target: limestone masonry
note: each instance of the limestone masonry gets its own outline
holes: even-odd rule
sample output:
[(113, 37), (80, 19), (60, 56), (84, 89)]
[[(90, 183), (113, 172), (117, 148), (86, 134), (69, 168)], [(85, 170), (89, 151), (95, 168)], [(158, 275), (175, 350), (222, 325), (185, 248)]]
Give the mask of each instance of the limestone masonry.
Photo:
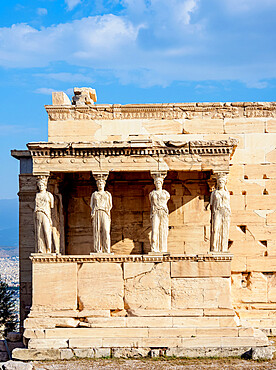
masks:
[(96, 90), (89, 88), (75, 88), (72, 101), (62, 92), (53, 92), (53, 104), (45, 107), (49, 117), (48, 142), (27, 143), (28, 150), (13, 150), (11, 155), (20, 160), (19, 192), (20, 208), (20, 301), (21, 323), (27, 348), (14, 350), (13, 357), (19, 359), (34, 359), (115, 356), (145, 356), (150, 353), (182, 356), (241, 355), (252, 348), (263, 347), (270, 351), (267, 335), (276, 335), (276, 103), (198, 103), (115, 105), (96, 105)]

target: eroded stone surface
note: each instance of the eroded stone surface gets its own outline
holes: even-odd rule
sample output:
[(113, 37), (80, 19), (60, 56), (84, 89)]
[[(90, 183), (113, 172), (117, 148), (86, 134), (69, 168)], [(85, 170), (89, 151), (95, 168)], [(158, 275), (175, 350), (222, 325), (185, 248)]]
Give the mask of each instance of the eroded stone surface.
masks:
[(255, 360), (270, 360), (273, 358), (273, 354), (275, 350), (271, 347), (255, 347), (257, 348), (252, 348), (252, 359)]
[(124, 304), (123, 299), (124, 291), (123, 272), (121, 266), (117, 264), (99, 263), (87, 263), (89, 264), (84, 264), (79, 268), (78, 275), (78, 295), (79, 307), (82, 309), (102, 310), (109, 309), (124, 309)]
[(29, 363), (25, 363), (20, 361), (14, 361), (10, 360), (10, 361), (5, 362), (2, 367), (3, 370), (31, 370), (33, 369), (33, 365)]
[(33, 273), (35, 277), (33, 284), (33, 307), (46, 307), (50, 309), (77, 309), (77, 265), (70, 263), (63, 263), (61, 264), (33, 264)]
[(171, 290), (170, 267), (170, 263), (164, 263), (160, 264), (158, 263), (153, 265), (152, 269), (149, 271), (132, 278), (126, 279), (125, 284), (125, 304), (128, 309), (167, 309), (171, 308)]
[(74, 353), (73, 350), (68, 348), (69, 349), (60, 349), (60, 359), (63, 360), (68, 360), (73, 358), (74, 357)]
[(230, 287), (230, 278), (174, 278), (172, 281), (172, 308), (182, 308), (184, 309), (189, 308), (231, 308)]
[(150, 348), (149, 347), (147, 348), (113, 348), (112, 351), (112, 357), (117, 358), (135, 358), (146, 357), (148, 356), (150, 352)]
[(56, 349), (39, 350), (37, 349), (14, 349), (12, 353), (12, 358), (16, 360), (28, 361), (33, 360), (56, 360), (60, 359), (60, 350)]

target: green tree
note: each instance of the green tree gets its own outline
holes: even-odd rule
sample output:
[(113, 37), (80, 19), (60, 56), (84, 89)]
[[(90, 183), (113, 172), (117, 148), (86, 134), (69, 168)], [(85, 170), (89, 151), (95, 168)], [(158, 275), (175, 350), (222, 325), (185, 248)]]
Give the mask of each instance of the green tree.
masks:
[(4, 336), (6, 336), (7, 332), (13, 331), (16, 329), (18, 320), (17, 319), (15, 304), (15, 297), (14, 293), (9, 287), (6, 282), (3, 281), (0, 275), (0, 330)]

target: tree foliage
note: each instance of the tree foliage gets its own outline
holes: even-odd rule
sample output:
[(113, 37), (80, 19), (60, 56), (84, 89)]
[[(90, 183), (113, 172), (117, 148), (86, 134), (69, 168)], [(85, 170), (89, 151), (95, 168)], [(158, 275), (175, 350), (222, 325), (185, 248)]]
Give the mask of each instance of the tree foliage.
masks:
[(10, 289), (6, 282), (3, 281), (0, 275), (0, 330), (4, 336), (9, 332), (15, 330), (17, 326), (17, 318), (15, 304), (15, 296), (14, 292)]

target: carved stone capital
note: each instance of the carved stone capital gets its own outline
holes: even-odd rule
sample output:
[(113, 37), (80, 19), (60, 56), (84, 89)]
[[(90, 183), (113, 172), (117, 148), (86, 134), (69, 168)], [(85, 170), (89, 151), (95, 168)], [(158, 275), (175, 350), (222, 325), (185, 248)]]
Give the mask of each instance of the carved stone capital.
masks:
[(167, 171), (150, 171), (150, 173), (151, 175), (154, 180), (154, 182), (157, 178), (161, 178), (162, 180), (163, 181), (167, 175)]
[(220, 178), (225, 178), (227, 179), (229, 172), (223, 171), (217, 171), (213, 173), (212, 177), (216, 179), (217, 181)]
[[(211, 177), (215, 183), (215, 189), (217, 185), (219, 180), (222, 179), (225, 181), (225, 185), (227, 183), (228, 175), (229, 173), (225, 171), (217, 171), (213, 173)], [(212, 190), (214, 190), (213, 188)]]
[(100, 180), (104, 180), (106, 183), (109, 173), (109, 171), (92, 171), (92, 174), (95, 180), (96, 181)]
[(225, 171), (214, 171), (212, 175), (211, 173), (210, 179), (207, 180), (207, 182), (209, 189), (210, 193), (216, 189), (217, 183), (219, 179), (224, 178), (226, 183), (227, 181), (228, 175), (229, 173)]
[(41, 175), (37, 175), (36, 178), (36, 182), (38, 186), (39, 183), (43, 183), (46, 187), (47, 188), (49, 177), (49, 175), (44, 175), (45, 174)]

